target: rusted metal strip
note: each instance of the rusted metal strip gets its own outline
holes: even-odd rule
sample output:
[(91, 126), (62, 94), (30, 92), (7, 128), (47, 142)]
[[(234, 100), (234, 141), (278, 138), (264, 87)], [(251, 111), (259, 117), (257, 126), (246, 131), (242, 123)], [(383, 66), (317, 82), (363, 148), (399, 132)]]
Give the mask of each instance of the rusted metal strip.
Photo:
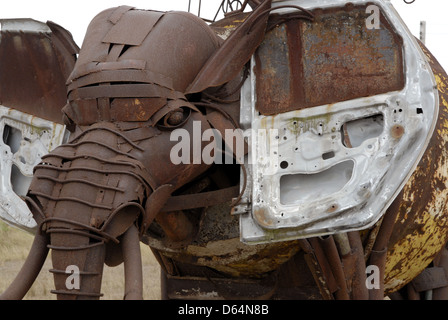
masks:
[(74, 171), (77, 172), (81, 171), (85, 171), (104, 174), (108, 174), (127, 175), (132, 176), (141, 181), (142, 184), (151, 186), (150, 184), (152, 181), (153, 185), (155, 185), (153, 181), (151, 180), (145, 179), (139, 175), (133, 172), (124, 170), (103, 170), (91, 168), (82, 167), (62, 168), (58, 168), (52, 167), (45, 165), (38, 165), (34, 168), (39, 169), (49, 169), (64, 172)]
[(124, 5), (118, 7), (114, 10), (112, 12), (107, 20), (112, 23), (115, 24), (119, 21), (124, 14), (130, 10), (134, 9), (135, 7)]
[[(146, 127), (138, 128), (140, 127), (129, 129), (125, 126), (127, 125), (123, 125), (123, 130), (127, 129), (128, 130), (122, 132), (131, 140), (131, 141), (136, 142), (158, 136), (161, 133), (159, 129), (155, 127)], [(121, 124), (118, 125), (121, 126)]]
[(78, 198), (72, 197), (61, 197), (48, 195), (44, 193), (36, 191), (35, 192), (34, 190), (33, 195), (55, 201), (62, 201), (75, 202), (86, 205), (87, 206), (106, 210), (110, 210), (113, 208), (112, 207), (105, 205), (91, 203), (87, 201)]
[(106, 59), (106, 62), (112, 62), (117, 61), (121, 53), (124, 49), (125, 45), (123, 44), (111, 44), (110, 46), (109, 53)]
[(48, 230), (47, 225), (48, 223), (53, 222), (61, 222), (66, 225), (68, 225), (72, 227), (79, 227), (83, 229), (87, 230), (91, 232), (97, 233), (102, 237), (104, 241), (112, 241), (116, 243), (120, 243), (119, 242), (116, 238), (111, 236), (105, 232), (101, 230), (91, 226), (75, 221), (63, 218), (57, 217), (51, 217), (47, 218), (42, 222), (40, 226), (40, 230)]
[(54, 294), (61, 295), (66, 295), (70, 296), (83, 297), (98, 298), (103, 296), (105, 294), (100, 293), (90, 292), (81, 292), (69, 290), (51, 290), (50, 292)]
[(246, 19), (227, 39), (220, 48), (212, 56), (203, 67), (194, 81), (187, 88), (186, 93), (194, 93), (204, 91), (206, 88), (219, 86), (235, 78), (249, 60), (252, 55), (263, 39), (269, 15), (269, 12), (265, 11), (271, 7), (271, 0), (266, 0), (251, 13)]
[(165, 97), (171, 99), (180, 99), (185, 98), (183, 94), (179, 92), (170, 90), (155, 84), (142, 84), (135, 83), (131, 84), (118, 84), (109, 86), (87, 87), (80, 88), (72, 90), (69, 95), (69, 99), (73, 100), (82, 99), (112, 98), (134, 98), (157, 97)]
[(128, 70), (144, 70), (146, 66), (147, 62), (144, 60), (128, 59), (117, 61), (90, 62), (76, 67), (68, 80), (67, 84), (70, 84), (80, 78), (87, 75), (94, 73), (105, 71)]
[(122, 82), (131, 82), (152, 83), (157, 84), (166, 88), (171, 89), (173, 86), (172, 79), (158, 73), (153, 72), (149, 70), (140, 70), (127, 69), (123, 70), (97, 70), (79, 78), (74, 82), (70, 82), (67, 87), (67, 91), (69, 92), (73, 89), (99, 83)]
[(226, 202), (231, 200), (239, 195), (239, 186), (235, 186), (226, 188), (215, 191), (204, 192), (200, 193), (184, 195), (173, 196), (169, 198), (165, 206), (161, 210), (161, 212), (166, 212), (184, 210), (197, 208), (206, 207), (217, 204)]

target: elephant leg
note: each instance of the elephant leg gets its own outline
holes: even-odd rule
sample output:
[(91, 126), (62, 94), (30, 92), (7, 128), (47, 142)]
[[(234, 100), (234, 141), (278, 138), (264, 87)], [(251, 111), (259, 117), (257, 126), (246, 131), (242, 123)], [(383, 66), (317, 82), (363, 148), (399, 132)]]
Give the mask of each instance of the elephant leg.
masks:
[(122, 240), (122, 249), (124, 262), (125, 278), (125, 291), (124, 300), (139, 300), (143, 299), (143, 285), (142, 264), (140, 248), (139, 232), (136, 226), (132, 225), (123, 235)]
[(0, 296), (0, 300), (19, 300), (23, 298), (33, 284), (39, 273), (45, 261), (48, 254), (48, 249), (47, 245), (49, 241), (46, 233), (38, 231), (35, 236), (30, 253), (14, 281), (11, 284)]

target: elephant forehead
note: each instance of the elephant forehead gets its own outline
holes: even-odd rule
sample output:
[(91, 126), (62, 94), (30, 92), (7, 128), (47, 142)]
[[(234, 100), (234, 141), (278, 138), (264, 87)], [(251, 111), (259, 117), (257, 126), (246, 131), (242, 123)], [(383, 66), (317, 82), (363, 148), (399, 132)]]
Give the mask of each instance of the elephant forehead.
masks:
[(188, 107), (188, 99), (184, 96), (184, 91), (219, 45), (217, 37), (207, 24), (192, 14), (181, 12), (160, 12), (135, 9), (124, 6), (104, 11), (95, 17), (90, 24), (76, 64), (67, 82), (67, 93), (69, 102), (63, 110), (64, 114), (75, 124), (84, 126), (103, 121), (147, 121), (158, 111), (174, 102)]
[[(111, 9), (96, 16), (89, 25), (79, 57), (74, 69), (68, 80), (68, 84), (77, 81), (81, 78), (90, 74), (108, 70), (149, 70), (153, 72), (144, 82), (156, 82), (167, 86), (166, 78), (171, 80), (173, 89), (183, 92), (197, 74), (204, 64), (219, 45), (218, 39), (210, 27), (194, 15), (183, 12), (160, 12), (145, 10), (137, 10), (127, 7), (119, 7), (115, 10)], [(125, 81), (117, 75), (116, 81)]]

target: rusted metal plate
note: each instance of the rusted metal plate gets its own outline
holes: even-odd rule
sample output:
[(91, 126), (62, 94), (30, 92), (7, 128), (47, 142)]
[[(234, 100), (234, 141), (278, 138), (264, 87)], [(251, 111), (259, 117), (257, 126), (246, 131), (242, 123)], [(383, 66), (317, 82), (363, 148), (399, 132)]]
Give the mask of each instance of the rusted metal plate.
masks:
[[(136, 45), (140, 45), (157, 22), (163, 15), (163, 12), (156, 12), (152, 15), (149, 16), (140, 14), (140, 12), (135, 10), (131, 10), (125, 13), (109, 31), (103, 40), (103, 42), (110, 43), (119, 44)], [(132, 33), (126, 32), (130, 29), (135, 30)], [(139, 28), (135, 28), (136, 25)]]
[(73, 67), (76, 59), (77, 47), (70, 35), (66, 30), (51, 22), (51, 26), (57, 33), (52, 33), (50, 27), (45, 24), (29, 19), (21, 20), (0, 20), (2, 26), (0, 46), (0, 101), (2, 105), (48, 120), (63, 124), (61, 109), (66, 104), (66, 91), (65, 82)]
[(386, 290), (390, 292), (396, 291), (408, 283), (419, 274), (431, 263), (435, 256), (442, 248), (448, 239), (448, 217), (447, 213), (448, 193), (448, 152), (446, 147), (448, 142), (448, 76), (434, 56), (420, 43), (433, 70), (439, 94), (439, 115), (434, 134), (417, 168), (403, 189), (401, 197), (397, 198), (395, 204), (399, 210), (390, 242), (387, 256), (385, 286)]
[(387, 19), (381, 14), (381, 28), (369, 30), (366, 26), (366, 8), (362, 5), (347, 5), (341, 8), (317, 9), (313, 11), (314, 21), (285, 18), (286, 22), (277, 26), (267, 33), (264, 41), (255, 53), (257, 82), (257, 110), (264, 115), (269, 115), (358, 98), (365, 97), (402, 89), (404, 85), (402, 46), (402, 38), (394, 32)]

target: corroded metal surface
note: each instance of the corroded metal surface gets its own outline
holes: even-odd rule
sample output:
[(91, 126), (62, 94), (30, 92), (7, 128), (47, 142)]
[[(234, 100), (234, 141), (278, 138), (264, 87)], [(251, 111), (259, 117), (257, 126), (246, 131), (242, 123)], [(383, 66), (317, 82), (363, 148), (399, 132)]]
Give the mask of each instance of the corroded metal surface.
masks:
[(435, 132), (427, 149), (421, 161), (394, 205), (398, 212), (390, 242), (387, 256), (385, 286), (388, 291), (395, 291), (408, 283), (427, 267), (448, 240), (448, 219), (446, 207), (448, 199), (448, 186), (446, 182), (448, 178), (447, 130), (448, 124), (448, 76), (434, 56), (421, 44), (433, 70), (437, 83), (440, 103), (439, 116)]
[(60, 109), (66, 104), (66, 92), (65, 81), (73, 68), (76, 60), (76, 55), (79, 49), (73, 41), (67, 30), (51, 22), (44, 24), (25, 18), (21, 23), (25, 25), (27, 33), (16, 29), (17, 25), (12, 20), (10, 28), (7, 20), (2, 20), (0, 55), (0, 100), (2, 105), (48, 120), (58, 123), (63, 123)]
[(395, 32), (385, 17), (381, 16), (381, 30), (370, 30), (366, 28), (365, 6), (354, 6), (349, 4), (342, 8), (313, 10), (314, 20), (309, 22), (304, 20), (291, 19), (273, 28), (266, 36), (255, 56), (256, 65), (258, 110), (264, 115), (269, 115), (316, 106), (335, 103), (361, 97), (366, 97), (402, 89), (404, 85), (402, 46), (402, 39)]

